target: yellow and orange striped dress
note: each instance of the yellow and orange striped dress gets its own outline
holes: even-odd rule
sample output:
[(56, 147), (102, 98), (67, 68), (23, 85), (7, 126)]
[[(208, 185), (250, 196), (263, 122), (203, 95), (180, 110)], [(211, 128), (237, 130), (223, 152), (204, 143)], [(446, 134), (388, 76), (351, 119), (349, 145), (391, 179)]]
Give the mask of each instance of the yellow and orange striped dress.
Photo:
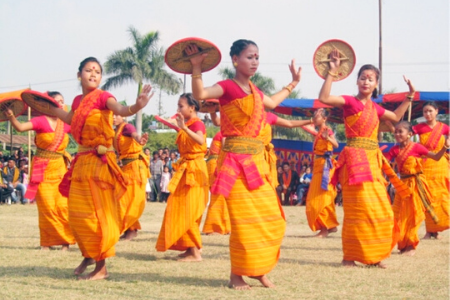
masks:
[(381, 170), (384, 158), (378, 146), (377, 134), (379, 123), (379, 119), (385, 111), (370, 100), (364, 105), (353, 96), (343, 96), (346, 101), (343, 107), (347, 144), (339, 156), (337, 167), (339, 181), (342, 185), (344, 217), (342, 231), (343, 259), (347, 261), (356, 261), (366, 264), (375, 264), (390, 256), (391, 251), (397, 242), (394, 233), (394, 217), (391, 205), (386, 190), (386, 183)]
[[(120, 219), (122, 223), (121, 232), (128, 230), (140, 230), (141, 226), (139, 220), (145, 208), (146, 200), (146, 184), (150, 176), (149, 165), (149, 157), (142, 152), (142, 147), (130, 134), (137, 131), (132, 124), (122, 123), (116, 128), (116, 132), (114, 140), (114, 147), (119, 154), (119, 158), (122, 162), (122, 170), (128, 183), (127, 187), (127, 191), (124, 196), (120, 199)], [(125, 128), (127, 129), (125, 134), (123, 133)]]
[(33, 129), (36, 133), (35, 142), (37, 149), (36, 155), (33, 158), (30, 172), (31, 176), (29, 185), (25, 197), (29, 199), (35, 198), (38, 210), (40, 235), (40, 245), (44, 247), (73, 244), (75, 243), (75, 239), (69, 225), (68, 210), (68, 200), (59, 191), (58, 187), (64, 176), (67, 170), (67, 164), (70, 160), (70, 156), (65, 150), (69, 142), (68, 132), (70, 132), (70, 126), (65, 124), (58, 118), (55, 130), (51, 128), (46, 116), (41, 116), (31, 119)]
[[(449, 189), (450, 185), (449, 166), (449, 160), (447, 155), (445, 155), (438, 161), (430, 159), (423, 159), (422, 163), (423, 167), (423, 171), (432, 192), (431, 204), (439, 220), (438, 224), (434, 222), (429, 213), (426, 213), (426, 218), (425, 223), (427, 232), (434, 233), (443, 231), (449, 229), (450, 225), (449, 216), (449, 200), (450, 196)], [(421, 144), (434, 153), (438, 152), (443, 146), (445, 142), (445, 136), (449, 135), (449, 126), (438, 121), (434, 128), (432, 129), (425, 123), (414, 126), (415, 133), (419, 134)]]
[[(311, 181), (307, 196), (306, 205), (306, 214), (309, 226), (312, 231), (335, 228), (339, 225), (337, 220), (334, 201), (337, 193), (334, 185), (330, 183), (330, 180), (334, 174), (336, 161), (332, 157), (333, 145), (323, 137), (322, 134), (323, 130), (328, 130), (330, 135), (334, 134), (328, 128), (324, 127), (316, 135), (313, 146), (313, 151), (315, 155), (314, 159), (312, 180)], [(328, 178), (324, 178), (328, 182), (326, 185), (328, 190), (323, 189), (322, 184), (325, 164), (330, 164)]]
[(235, 83), (231, 79), (217, 83), (222, 87), (224, 93), (220, 100), (221, 130), (226, 139), (218, 160), (218, 176), (212, 187), (212, 193), (221, 194), (225, 197), (230, 216), (231, 225), (230, 246), (231, 273), (242, 276), (259, 276), (267, 274), (274, 268), (278, 261), (286, 224), (283, 212), (274, 188), (267, 179), (270, 175), (269, 165), (265, 159), (263, 139), (260, 135), (266, 123), (264, 107), (262, 101), (263, 94), (251, 83), (252, 93), (248, 95)]
[[(209, 180), (207, 167), (204, 159), (207, 149), (206, 142), (201, 145), (197, 143), (184, 131), (180, 130), (178, 133), (176, 142), (180, 153), (180, 159), (173, 166), (175, 173), (169, 184), (168, 188), (170, 192), (162, 224), (156, 245), (157, 251), (163, 252), (169, 250), (185, 251), (189, 248), (202, 248), (202, 244), (199, 227), (208, 199)], [(185, 123), (190, 129), (196, 132), (202, 130), (205, 134), (205, 142), (206, 140), (206, 134), (204, 125), (199, 118), (192, 118)]]
[(388, 160), (395, 158), (399, 172), (404, 183), (409, 187), (412, 192), (410, 196), (406, 197), (402, 197), (399, 193), (396, 193), (393, 206), (395, 220), (399, 227), (398, 250), (401, 251), (410, 246), (415, 249), (419, 243), (418, 231), (421, 224), (425, 217), (426, 210), (422, 201), (428, 202), (431, 198), (432, 193), (430, 189), (425, 176), (422, 172), (422, 161), (421, 157), (428, 155), (428, 150), (422, 145), (410, 142), (405, 148), (400, 149), (398, 145), (392, 147), (386, 155)]
[(112, 95), (97, 89), (88, 94), (81, 100), (81, 95), (75, 98), (73, 104), (74, 115), (72, 119), (72, 134), (79, 145), (77, 154), (68, 173), (65, 177), (70, 181), (70, 186), (65, 181), (60, 188), (66, 193), (68, 188), (69, 210), (69, 222), (83, 256), (99, 261), (115, 255), (114, 246), (119, 239), (121, 226), (119, 215), (119, 201), (126, 191), (126, 183), (121, 170), (116, 161), (116, 156), (113, 146), (114, 130), (112, 126), (113, 120), (113, 112), (106, 107), (106, 102)]
[(271, 126), (276, 124), (278, 116), (272, 113), (266, 113), (266, 123), (259, 136), (262, 140), (265, 146), (264, 153), (265, 159), (269, 166), (269, 174), (266, 178), (275, 189), (278, 185), (277, 160), (277, 158), (274, 149), (274, 145), (271, 143), (272, 139), (272, 128)]
[[(208, 208), (206, 217), (204, 223), (202, 232), (207, 234), (211, 233), (228, 234), (231, 230), (231, 226), (229, 216), (228, 209), (226, 205), (225, 199), (223, 195), (211, 194), (210, 201)], [(221, 149), (222, 145), (222, 133), (219, 131), (214, 137), (211, 144), (210, 149), (209, 155), (207, 161), (207, 165), (209, 177), (209, 182), (211, 187), (215, 180), (216, 176), (215, 176), (217, 164), (217, 159)]]

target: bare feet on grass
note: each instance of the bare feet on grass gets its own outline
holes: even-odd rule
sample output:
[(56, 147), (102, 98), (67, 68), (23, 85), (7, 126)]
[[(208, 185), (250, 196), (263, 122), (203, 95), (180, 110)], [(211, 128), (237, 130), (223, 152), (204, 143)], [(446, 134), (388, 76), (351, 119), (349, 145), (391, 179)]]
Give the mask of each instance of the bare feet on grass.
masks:
[(319, 233), (314, 236), (314, 237), (319, 238), (324, 238), (328, 236), (328, 230), (326, 228), (322, 228)]
[(406, 256), (414, 256), (415, 254), (415, 249), (411, 246), (407, 246), (407, 247), (401, 250), (400, 253), (401, 255)]
[(201, 253), (201, 249), (199, 249), (195, 247), (191, 247), (184, 253), (182, 254), (185, 256), (180, 257), (178, 260), (178, 261), (183, 262), (198, 262), (202, 261)]
[(332, 228), (328, 229), (328, 230), (329, 235), (331, 233), (336, 233), (338, 231), (337, 227)]
[(218, 235), (222, 235), (220, 233), (216, 232), (211, 232), (209, 233), (204, 234), (206, 235), (211, 236)]
[(432, 233), (428, 232), (426, 232), (425, 236), (421, 239), (428, 240), (426, 239), (431, 239), (432, 235)]
[(86, 275), (82, 276), (80, 276), (76, 279), (81, 280), (99, 280), (106, 279), (110, 276), (109, 275), (106, 268), (105, 260), (101, 260), (101, 261), (96, 262), (96, 266), (94, 270), (90, 273)]
[(431, 236), (438, 240), (440, 240), (442, 238), (439, 234), (438, 232), (434, 232), (436, 233), (431, 233)]
[(83, 260), (78, 267), (74, 270), (74, 274), (77, 275), (79, 275), (83, 273), (89, 265), (91, 265), (95, 263), (94, 259), (90, 258), (84, 258)]
[(120, 240), (125, 240), (129, 241), (132, 240), (137, 237), (137, 230), (126, 230), (124, 234), (120, 237)]
[[(190, 247), (189, 249), (182, 253), (178, 254), (178, 257), (183, 258), (189, 255), (190, 255), (191, 252)], [(200, 254), (202, 253), (202, 249), (199, 249)]]
[(343, 260), (341, 263), (342, 266), (348, 268), (350, 268), (357, 267), (356, 263), (353, 261)]
[(368, 266), (370, 266), (377, 267), (383, 269), (387, 269), (387, 265), (381, 262), (376, 263)]
[(251, 288), (244, 280), (242, 276), (231, 273), (230, 276), (230, 280), (227, 286), (232, 289), (239, 290), (250, 290)]
[(45, 251), (49, 251), (50, 249), (50, 247), (46, 246), (42, 246), (41, 245), (40, 250)]
[(268, 278), (266, 275), (263, 275), (259, 276), (249, 276), (249, 278), (255, 279), (261, 282), (261, 284), (265, 287), (270, 288), (274, 288), (275, 286)]
[(62, 244), (61, 251), (69, 251), (69, 245), (68, 244), (64, 244), (63, 246)]

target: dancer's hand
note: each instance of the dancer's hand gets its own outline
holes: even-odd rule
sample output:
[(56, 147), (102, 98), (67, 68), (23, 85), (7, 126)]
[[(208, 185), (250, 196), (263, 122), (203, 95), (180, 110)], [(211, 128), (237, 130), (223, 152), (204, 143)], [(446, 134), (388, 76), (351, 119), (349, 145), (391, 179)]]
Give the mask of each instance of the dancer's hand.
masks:
[(186, 129), (186, 125), (185, 124), (183, 115), (181, 113), (177, 113), (176, 116), (177, 125), (180, 129), (184, 130)]
[(445, 142), (445, 146), (447, 149), (450, 148), (450, 136), (448, 136)]
[(8, 116), (14, 115), (13, 111), (8, 107), (10, 106), (8, 106), (4, 104), (3, 104), (0, 109), (1, 109), (2, 113), (3, 111), (5, 115)]
[(329, 63), (330, 71), (335, 71), (339, 68), (340, 64), (340, 54), (338, 50), (339, 49), (333, 49), (329, 55), (330, 61)]
[(413, 85), (412, 84), (410, 79), (409, 79), (404, 75), (403, 74), (403, 78), (407, 84), (409, 88), (409, 96), (415, 97), (414, 96), (416, 91)]
[(329, 135), (328, 128), (325, 128), (322, 133), (322, 137), (327, 140), (328, 140)]
[(302, 68), (300, 67), (297, 69), (295, 66), (295, 59), (292, 59), (290, 66), (289, 64), (289, 69), (291, 73), (292, 77), (292, 82), (296, 84), (300, 82), (301, 76), (301, 72)]
[[(207, 52), (205, 53), (200, 54), (202, 55), (196, 55), (190, 58), (190, 61), (193, 66), (201, 66), (202, 63), (208, 54)], [(199, 53), (199, 50), (196, 44), (188, 44), (184, 50), (185, 53), (189, 56)]]
[(139, 144), (143, 146), (144, 145), (147, 143), (148, 139), (148, 133), (144, 133), (140, 138), (138, 142), (139, 142)]
[[(136, 105), (138, 109), (139, 110), (143, 108), (148, 104), (149, 100), (153, 97), (154, 93), (152, 91), (152, 88), (150, 84), (146, 84), (142, 89), (141, 94), (137, 97), (135, 106)], [(150, 94), (151, 91), (152, 93)]]

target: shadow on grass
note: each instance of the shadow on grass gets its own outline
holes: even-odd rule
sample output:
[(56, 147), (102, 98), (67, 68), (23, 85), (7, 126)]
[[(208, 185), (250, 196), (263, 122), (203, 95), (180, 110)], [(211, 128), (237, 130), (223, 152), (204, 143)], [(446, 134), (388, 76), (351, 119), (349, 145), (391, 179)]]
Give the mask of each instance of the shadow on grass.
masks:
[(159, 258), (153, 255), (137, 253), (135, 252), (121, 252), (117, 251), (116, 253), (116, 257), (123, 258), (130, 260), (152, 261), (155, 261)]
[(341, 262), (320, 262), (313, 260), (292, 259), (288, 258), (280, 258), (279, 261), (279, 263), (295, 264), (300, 265), (316, 265), (331, 267), (337, 268), (336, 267), (342, 268)]
[[(39, 250), (40, 252), (40, 246), (26, 246), (22, 247), (18, 246), (6, 246), (2, 245), (4, 246), (0, 246), (0, 249), (22, 249), (35, 250)], [(52, 251), (55, 249), (51, 249)], [(56, 248), (55, 250), (57, 250)]]

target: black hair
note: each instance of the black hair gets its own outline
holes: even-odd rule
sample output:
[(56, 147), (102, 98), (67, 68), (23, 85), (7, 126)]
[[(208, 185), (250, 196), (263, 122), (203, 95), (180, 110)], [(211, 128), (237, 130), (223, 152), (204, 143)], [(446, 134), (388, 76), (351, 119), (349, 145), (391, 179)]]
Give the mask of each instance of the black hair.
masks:
[(154, 156), (155, 154), (159, 155), (159, 152), (158, 151), (154, 151), (152, 155)]
[(322, 108), (321, 111), (321, 116), (324, 118), (328, 118), (329, 114), (330, 116), (330, 111), (328, 109)]
[(242, 51), (246, 49), (249, 45), (253, 45), (257, 47), (256, 43), (250, 40), (241, 39), (236, 41), (232, 44), (232, 45), (230, 49), (230, 57), (233, 57), (234, 55), (239, 56)]
[(411, 123), (405, 120), (401, 121), (395, 125), (395, 127), (400, 126), (401, 126), (408, 130), (408, 132), (413, 133), (411, 134), (415, 134), (415, 132)]
[(195, 107), (195, 111), (198, 112), (200, 108), (199, 102), (193, 97), (192, 93), (182, 93), (184, 94), (180, 95), (180, 98), (185, 98), (187, 101), (188, 106), (193, 106)]
[(282, 168), (283, 167), (286, 165), (290, 167), (290, 164), (287, 162), (283, 162), (282, 164)]
[(47, 91), (47, 93), (50, 97), (54, 98), (59, 95), (62, 97), (62, 94), (60, 92), (56, 91)]
[(423, 106), (423, 107), (428, 106), (430, 106), (436, 109), (437, 110), (439, 110), (437, 103), (434, 101), (427, 101)]
[[(380, 76), (380, 72), (378, 68), (373, 65), (369, 64), (366, 64), (361, 67), (358, 73), (358, 78), (360, 77), (363, 71), (367, 70), (371, 70), (375, 72), (376, 74), (377, 83), (378, 81), (379, 83)], [(375, 88), (372, 94), (372, 98), (377, 98), (378, 96), (378, 92), (377, 88)]]
[(100, 67), (101, 73), (103, 72), (102, 66), (100, 62), (94, 57), (89, 57), (85, 59), (80, 63), (78, 70), (81, 74), (83, 68), (84, 68), (85, 65), (89, 62), (93, 62), (97, 63)]

